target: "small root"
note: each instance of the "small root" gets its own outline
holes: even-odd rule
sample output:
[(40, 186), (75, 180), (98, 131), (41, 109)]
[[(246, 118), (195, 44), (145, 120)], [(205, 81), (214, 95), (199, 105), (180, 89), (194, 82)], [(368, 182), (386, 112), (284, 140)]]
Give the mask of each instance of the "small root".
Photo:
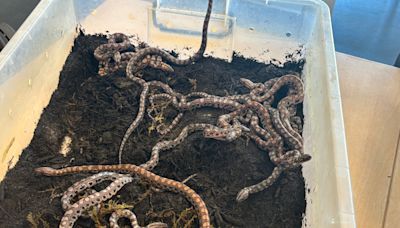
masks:
[(181, 182), (182, 183), (184, 184), (193, 178), (197, 176), (196, 172), (195, 174), (193, 174), (188, 177)]
[(63, 193), (56, 193), (58, 189), (62, 189), (59, 187), (51, 187), (53, 188), (46, 189), (42, 191), (38, 191), (41, 193), (46, 192), (51, 192), (49, 203), (49, 204), (56, 198), (62, 197)]
[[(169, 104), (170, 103), (166, 103), (166, 105), (161, 106), (161, 108), (160, 112), (158, 112), (156, 107), (152, 105), (148, 110), (148, 115), (152, 121), (151, 122), (150, 126), (147, 129), (148, 135), (151, 135), (152, 132), (156, 130), (157, 130), (157, 126), (162, 125), (164, 125), (165, 119), (164, 114), (163, 114), (165, 109)], [(155, 114), (152, 114), (153, 113)]]
[(176, 219), (174, 216), (173, 225), (172, 227), (175, 228), (183, 227), (185, 228), (192, 227), (194, 221), (197, 217), (196, 211), (191, 207), (189, 208), (187, 208), (182, 211)]
[[(31, 224), (31, 228), (36, 228), (41, 227), (46, 228), (50, 228), (50, 227), (49, 223), (42, 218), (42, 214), (40, 213), (35, 213), (29, 212), (26, 218), (29, 223)], [(39, 225), (42, 224), (42, 226)]]
[(176, 217), (176, 215), (172, 208), (163, 210), (164, 211), (157, 212), (153, 211), (153, 208), (152, 208), (146, 213), (146, 217), (152, 218), (150, 219), (152, 220), (154, 219), (158, 221), (163, 221), (163, 222), (167, 220), (172, 221), (170, 220), (174, 221)]
[(196, 91), (197, 89), (197, 81), (198, 80), (189, 78), (189, 81), (191, 85), (192, 86), (191, 91)]

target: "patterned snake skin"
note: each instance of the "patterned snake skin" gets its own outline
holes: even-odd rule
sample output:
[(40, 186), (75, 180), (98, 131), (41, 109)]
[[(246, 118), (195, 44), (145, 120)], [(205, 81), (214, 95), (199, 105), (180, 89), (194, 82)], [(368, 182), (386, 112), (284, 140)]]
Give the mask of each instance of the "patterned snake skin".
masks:
[(235, 139), (241, 135), (242, 127), (238, 123), (231, 128), (222, 129), (210, 124), (202, 124), (196, 123), (198, 124), (190, 124), (183, 128), (183, 129), (180, 133), (175, 139), (171, 140), (165, 140), (157, 143), (152, 149), (151, 156), (149, 160), (145, 163), (139, 166), (147, 170), (151, 170), (158, 164), (159, 160), (159, 155), (160, 151), (170, 149), (175, 147), (184, 141), (185, 138), (192, 133), (196, 131), (203, 131), (204, 138), (208, 138), (208, 131), (216, 131), (218, 130), (220, 134), (219, 137), (220, 140), (231, 141)]
[(99, 47), (95, 49), (94, 54), (95, 58), (100, 61), (106, 61), (110, 59), (111, 57), (117, 63), (121, 61), (121, 55), (120, 53), (121, 51), (129, 49), (131, 45), (127, 36), (121, 33), (116, 33), (111, 35), (109, 39), (107, 44), (103, 44), (99, 46)]
[[(61, 200), (62, 206), (65, 211), (67, 211), (72, 208), (73, 204), (71, 204), (72, 199), (76, 196), (81, 192), (87, 190), (91, 190), (89, 196), (82, 200), (82, 202), (86, 202), (88, 200), (92, 200), (96, 197), (97, 193), (94, 189), (90, 189), (94, 186), (104, 181), (110, 180), (117, 184), (116, 180), (122, 178), (126, 177), (130, 178), (128, 174), (122, 174), (111, 172), (100, 172), (77, 182), (72, 186), (65, 191)], [(109, 220), (111, 228), (119, 228), (118, 221), (120, 218), (124, 217), (129, 219), (133, 228), (141, 228), (138, 224), (136, 217), (134, 213), (128, 210), (118, 210), (113, 212)], [(164, 223), (156, 222), (148, 225), (146, 228), (165, 228), (168, 226)], [(64, 218), (64, 223), (61, 223), (62, 227), (71, 225), (69, 223), (73, 222), (73, 217), (71, 220), (71, 216), (66, 217), (68, 218)], [(113, 190), (115, 186), (110, 184), (109, 189), (113, 196), (117, 192)], [(86, 212), (82, 207), (82, 205), (77, 205), (82, 209), (82, 213)], [(73, 211), (76, 217), (80, 215), (75, 212), (81, 212), (79, 211)], [(100, 209), (100, 204), (95, 205)], [(103, 201), (104, 197), (100, 200)], [(110, 194), (107, 195), (110, 196)]]
[[(69, 207), (69, 208), (64, 214), (61, 220), (59, 227), (62, 228), (72, 228), (75, 222), (84, 212), (90, 208), (99, 204), (100, 203), (109, 199), (117, 193), (124, 185), (133, 181), (133, 178), (129, 176), (122, 176), (124, 177), (118, 178), (114, 181), (107, 187), (101, 191), (90, 195), (86, 197), (81, 199)], [(40, 170), (40, 168), (37, 169)], [(36, 171), (39, 172), (41, 171)]]
[[(129, 37), (124, 34), (120, 33), (116, 33), (109, 36), (108, 44), (103, 44), (96, 48), (94, 52), (94, 56), (99, 62), (99, 75), (104, 76), (120, 69), (125, 69), (129, 60), (135, 55), (135, 52), (126, 52), (132, 46), (129, 41)], [(161, 56), (150, 55), (146, 55), (138, 65), (138, 69), (142, 69), (147, 66), (167, 72), (174, 72), (173, 68), (167, 64), (163, 62)]]
[(166, 228), (168, 227), (167, 224), (159, 222), (152, 223), (144, 227), (140, 226), (139, 225), (136, 216), (132, 211), (126, 209), (124, 210), (118, 210), (112, 213), (109, 219), (110, 224), (110, 228), (120, 228), (120, 226), (118, 224), (118, 220), (121, 218), (125, 218), (129, 219), (132, 228)]
[[(70, 167), (59, 169), (54, 169), (50, 167), (44, 167), (36, 168), (35, 172), (48, 176), (58, 176), (76, 173), (94, 171), (110, 171), (127, 172), (138, 177), (143, 179), (156, 187), (160, 189), (164, 189), (184, 195), (187, 200), (195, 207), (199, 220), (200, 228), (210, 228), (211, 226), (207, 207), (199, 195), (193, 190), (184, 184), (180, 182), (165, 178), (148, 171), (145, 169), (135, 165), (129, 164), (120, 164), (118, 165), (89, 165)], [(91, 197), (82, 199), (72, 206), (72, 208), (66, 212), (60, 224), (60, 228), (72, 227), (75, 222), (83, 211), (89, 207), (99, 203), (112, 197), (112, 193), (118, 191), (123, 185), (132, 181), (133, 177), (123, 177), (113, 182), (110, 186)]]
[[(86, 190), (90, 189), (94, 186), (104, 181), (110, 180), (111, 181), (115, 181), (120, 178), (127, 176), (127, 175), (110, 172), (101, 172), (81, 180), (77, 182), (67, 189), (64, 193), (61, 199), (62, 206), (65, 211), (66, 211), (71, 208), (72, 204), (71, 203), (74, 197), (75, 197), (80, 193)], [(92, 190), (94, 191), (90, 193), (96, 193), (96, 191)]]

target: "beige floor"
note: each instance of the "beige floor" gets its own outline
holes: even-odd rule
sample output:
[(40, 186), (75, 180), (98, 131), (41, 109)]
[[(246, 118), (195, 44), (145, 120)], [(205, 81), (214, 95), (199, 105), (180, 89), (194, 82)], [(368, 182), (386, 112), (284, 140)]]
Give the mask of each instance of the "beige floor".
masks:
[(393, 67), (343, 54), (337, 52), (337, 58), (343, 106), (348, 150), (357, 223), (357, 227), (366, 228), (375, 228), (379, 227), (388, 228), (400, 227), (400, 148), (399, 144), (400, 138), (400, 68)]

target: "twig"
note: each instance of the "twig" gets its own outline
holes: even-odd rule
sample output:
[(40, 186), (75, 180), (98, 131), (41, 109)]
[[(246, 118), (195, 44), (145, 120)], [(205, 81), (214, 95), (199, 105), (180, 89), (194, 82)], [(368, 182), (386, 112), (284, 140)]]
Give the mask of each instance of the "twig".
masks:
[(195, 174), (193, 174), (188, 177), (181, 182), (182, 183), (184, 184), (188, 181), (196, 176), (197, 176), (196, 172)]

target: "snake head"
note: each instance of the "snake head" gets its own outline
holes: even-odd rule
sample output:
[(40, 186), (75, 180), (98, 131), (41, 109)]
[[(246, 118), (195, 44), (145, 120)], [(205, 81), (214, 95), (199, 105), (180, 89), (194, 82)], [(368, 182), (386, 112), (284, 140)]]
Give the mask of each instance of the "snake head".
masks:
[(241, 136), (241, 132), (242, 132), (241, 128), (230, 127), (227, 129), (225, 129), (216, 127), (214, 128), (208, 128), (204, 129), (203, 133), (203, 137), (207, 138), (211, 138), (217, 140), (230, 142), (233, 141)]
[(251, 90), (252, 89), (256, 87), (256, 84), (250, 80), (245, 78), (240, 78), (240, 83), (247, 88)]
[(287, 169), (290, 169), (298, 167), (303, 163), (308, 161), (311, 160), (312, 157), (310, 155), (301, 153), (299, 150), (293, 150), (288, 152), (278, 159), (278, 164)]
[(248, 188), (244, 188), (237, 194), (236, 201), (238, 202), (242, 202), (248, 198), (250, 193), (250, 190)]
[(299, 158), (299, 162), (301, 163), (306, 162), (312, 159), (312, 156), (308, 154), (304, 154)]
[(241, 136), (242, 132), (242, 128), (238, 127), (240, 128), (232, 128), (231, 131), (230, 129), (226, 135), (226, 141), (230, 142), (235, 140)]
[(146, 226), (146, 228), (168, 228), (168, 225), (166, 223), (158, 222), (153, 222), (155, 223), (151, 223)]
[(55, 171), (56, 170), (50, 167), (38, 167), (40, 168), (36, 168), (35, 171), (35, 172), (43, 175), (50, 176), (51, 173)]
[(248, 79), (244, 78), (240, 78), (240, 83), (245, 87), (250, 90), (252, 90), (258, 88), (265, 88), (264, 84), (262, 83), (255, 83)]

